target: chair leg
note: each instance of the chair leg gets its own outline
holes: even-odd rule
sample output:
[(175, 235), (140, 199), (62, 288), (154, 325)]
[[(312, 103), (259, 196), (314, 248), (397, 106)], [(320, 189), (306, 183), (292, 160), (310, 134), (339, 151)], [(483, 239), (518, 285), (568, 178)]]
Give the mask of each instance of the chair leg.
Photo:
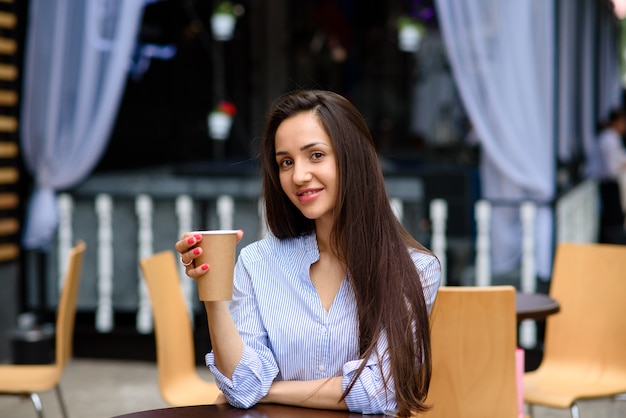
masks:
[(63, 418), (68, 418), (67, 410), (61, 391), (60, 384), (55, 385), (55, 389), (60, 407), (62, 414)]
[(41, 400), (38, 394), (33, 392), (34, 393), (30, 393), (30, 398), (36, 411), (39, 418), (44, 418), (43, 408)]
[(575, 402), (570, 408), (572, 418), (580, 418), (578, 406)]

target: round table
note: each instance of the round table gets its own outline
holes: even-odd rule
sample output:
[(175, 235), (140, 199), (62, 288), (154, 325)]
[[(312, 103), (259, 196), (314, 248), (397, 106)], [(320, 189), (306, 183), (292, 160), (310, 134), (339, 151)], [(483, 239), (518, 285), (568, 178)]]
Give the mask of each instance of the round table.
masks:
[(544, 320), (547, 316), (558, 312), (560, 309), (559, 303), (548, 295), (539, 293), (532, 293), (516, 292), (516, 309), (518, 321), (529, 319), (536, 320)]
[[(121, 415), (112, 418), (227, 418), (290, 418), (294, 417), (311, 418), (363, 418), (362, 414), (339, 411), (323, 410), (304, 408), (273, 404), (258, 404), (249, 409), (238, 409), (226, 404), (218, 405), (202, 405), (196, 406), (174, 407), (142, 411)], [(368, 418), (373, 417), (384, 417), (385, 415), (367, 415)]]

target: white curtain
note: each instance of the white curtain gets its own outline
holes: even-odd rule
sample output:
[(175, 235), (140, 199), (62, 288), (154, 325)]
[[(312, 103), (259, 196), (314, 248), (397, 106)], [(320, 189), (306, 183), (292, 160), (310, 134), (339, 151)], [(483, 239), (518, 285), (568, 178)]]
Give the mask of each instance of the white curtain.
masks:
[(622, 91), (619, 66), (619, 52), (618, 48), (619, 30), (614, 16), (605, 9), (600, 13), (599, 38), (599, 57), (598, 61), (599, 67), (599, 105), (600, 117), (606, 118), (611, 110), (622, 105), (621, 94)]
[(21, 146), (26, 166), (34, 180), (34, 191), (28, 207), (23, 243), (26, 249), (49, 250), (58, 222), (56, 191), (74, 186), (88, 175), (97, 163), (106, 147), (124, 88), (142, 16), (144, 0), (30, 0), (25, 55), (21, 124)]
[(578, 77), (581, 71), (578, 62), (581, 52), (581, 47), (579, 34), (581, 30), (578, 23), (580, 9), (579, 4), (581, 0), (570, 0), (566, 7), (560, 7), (557, 12), (559, 21), (558, 26), (559, 33), (558, 64), (559, 69), (558, 86), (558, 96), (559, 111), (557, 115), (558, 119), (558, 156), (561, 161), (567, 162), (580, 153), (580, 131), (577, 126), (579, 100), (578, 99), (581, 89), (579, 85), (580, 81)]
[[(520, 202), (526, 199), (549, 203), (555, 194), (554, 69), (555, 18), (553, 2), (544, 0), (436, 0), (437, 14), (455, 79), (467, 112), (478, 135), (482, 150), (481, 175), (483, 197), (495, 202), (492, 220), (492, 268), (494, 274), (505, 273), (518, 267), (521, 255), (521, 226), (518, 207), (498, 204), (504, 202)], [(552, 208), (542, 204), (537, 212), (535, 241), (537, 276), (549, 277), (551, 273), (552, 249)]]
[(595, 179), (600, 171), (599, 165), (601, 164), (596, 141), (597, 133), (597, 126), (600, 117), (597, 109), (595, 105), (596, 101), (596, 86), (595, 82), (597, 72), (596, 45), (594, 33), (596, 32), (597, 8), (589, 1), (584, 1), (582, 11), (582, 21), (580, 27), (582, 32), (581, 43), (581, 53), (582, 55), (580, 64), (581, 72), (582, 93), (580, 103), (580, 119), (582, 134), (583, 146), (586, 157), (586, 163), (584, 169), (584, 175)]
[(610, 111), (622, 105), (622, 87), (620, 77), (619, 50), (619, 28), (616, 18), (608, 8), (593, 0), (572, 0), (559, 8), (559, 123), (559, 158), (565, 162), (576, 156), (586, 157), (585, 176), (595, 176), (599, 162), (596, 154), (597, 126), (608, 117)]

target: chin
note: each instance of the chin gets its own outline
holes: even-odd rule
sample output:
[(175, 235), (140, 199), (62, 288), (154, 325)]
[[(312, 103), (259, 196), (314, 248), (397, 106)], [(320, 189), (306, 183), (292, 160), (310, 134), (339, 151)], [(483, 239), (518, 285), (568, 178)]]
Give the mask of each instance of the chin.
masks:
[(306, 213), (302, 212), (303, 216), (308, 219), (311, 220), (317, 220), (320, 216), (316, 214), (314, 214)]
[(326, 216), (332, 216), (332, 211), (321, 209), (317, 209), (313, 207), (298, 207), (303, 216), (308, 219), (313, 221), (318, 220)]

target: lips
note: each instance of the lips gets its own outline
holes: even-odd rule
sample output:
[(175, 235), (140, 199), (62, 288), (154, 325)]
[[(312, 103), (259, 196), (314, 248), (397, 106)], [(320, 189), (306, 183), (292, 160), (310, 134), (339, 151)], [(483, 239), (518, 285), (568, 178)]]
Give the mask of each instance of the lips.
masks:
[(296, 195), (301, 203), (306, 203), (311, 201), (318, 197), (320, 193), (323, 189), (321, 188), (316, 188), (314, 189), (310, 188), (308, 189), (304, 189), (297, 192)]

